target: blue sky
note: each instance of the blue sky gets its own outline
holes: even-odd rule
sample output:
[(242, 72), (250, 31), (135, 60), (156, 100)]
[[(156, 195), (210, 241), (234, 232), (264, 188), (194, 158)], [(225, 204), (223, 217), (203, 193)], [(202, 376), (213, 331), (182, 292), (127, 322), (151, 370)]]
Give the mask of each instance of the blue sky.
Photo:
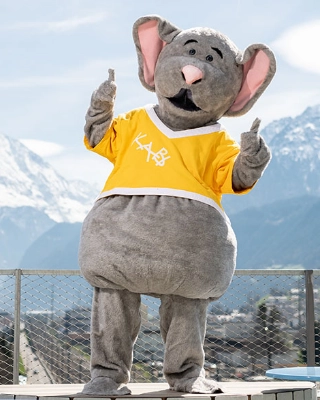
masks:
[(250, 44), (259, 42), (269, 45), (275, 52), (278, 66), (276, 76), (267, 90), (248, 114), (237, 119), (225, 119), (221, 121), (233, 137), (238, 140), (241, 132), (247, 130), (256, 116), (261, 117), (263, 126), (276, 119), (300, 114), (306, 107), (320, 103), (320, 0), (269, 0), (264, 2), (256, 0), (187, 0), (183, 1), (165, 0), (112, 0), (0, 0), (0, 132), (21, 140), (51, 164), (60, 174), (68, 179), (81, 179), (102, 185), (110, 170), (110, 164), (102, 158), (85, 150), (82, 143), (84, 119), (92, 91), (108, 76), (108, 68), (115, 68), (118, 88), (115, 113), (123, 112), (142, 105), (156, 102), (156, 97), (141, 86), (137, 73), (137, 61), (131, 33), (133, 24), (138, 17), (149, 14), (157, 14), (163, 16), (182, 29), (197, 26), (207, 26), (222, 32), (231, 38), (240, 49), (244, 49)]

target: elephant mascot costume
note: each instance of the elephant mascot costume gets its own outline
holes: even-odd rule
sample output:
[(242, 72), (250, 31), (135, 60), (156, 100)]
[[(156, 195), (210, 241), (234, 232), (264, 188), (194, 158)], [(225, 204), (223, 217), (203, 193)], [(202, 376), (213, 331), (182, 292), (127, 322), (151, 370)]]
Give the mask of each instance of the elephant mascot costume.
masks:
[(138, 58), (140, 81), (145, 88), (156, 93), (158, 104), (141, 107), (114, 117), (116, 89), (114, 70), (109, 69), (109, 78), (93, 93), (86, 118), (84, 143), (88, 149), (106, 158), (115, 165), (99, 197), (83, 223), (79, 252), (79, 264), (83, 275), (94, 288), (91, 331), (91, 380), (85, 385), (82, 393), (89, 395), (118, 395), (131, 394), (128, 386), (133, 357), (133, 348), (141, 324), (140, 311), (141, 294), (158, 297), (160, 301), (160, 330), (165, 347), (163, 371), (171, 390), (192, 393), (212, 393), (221, 391), (217, 381), (205, 378), (203, 345), (205, 336), (207, 305), (225, 293), (233, 277), (236, 258), (236, 239), (229, 220), (221, 205), (222, 194), (244, 194), (250, 191), (263, 173), (271, 157), (268, 147), (258, 132), (260, 120), (256, 119), (248, 132), (241, 133), (240, 145), (229, 136), (224, 127), (218, 122), (221, 117), (238, 117), (249, 111), (273, 78), (276, 68), (274, 53), (264, 44), (252, 44), (242, 53), (226, 35), (209, 28), (196, 28), (181, 30), (160, 16), (148, 15), (138, 19), (133, 26), (133, 36)]

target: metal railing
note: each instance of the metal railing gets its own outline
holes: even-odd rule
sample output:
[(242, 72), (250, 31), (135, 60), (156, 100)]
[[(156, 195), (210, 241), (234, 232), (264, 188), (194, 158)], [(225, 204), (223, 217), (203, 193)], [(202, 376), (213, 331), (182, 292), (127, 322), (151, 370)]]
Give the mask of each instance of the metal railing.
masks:
[[(281, 366), (320, 365), (320, 299), (317, 295), (320, 285), (320, 270), (237, 270), (229, 289), (220, 300), (210, 303), (208, 308), (207, 331), (204, 345), (206, 358), (206, 375), (219, 380), (258, 380), (268, 368)], [(90, 379), (90, 316), (92, 289), (77, 270), (16, 270), (0, 270), (0, 384), (37, 383), (84, 383)], [(131, 380), (138, 382), (155, 382), (163, 380), (162, 371), (163, 349), (159, 325), (159, 299), (142, 295), (141, 317), (142, 325), (134, 350), (134, 359)]]

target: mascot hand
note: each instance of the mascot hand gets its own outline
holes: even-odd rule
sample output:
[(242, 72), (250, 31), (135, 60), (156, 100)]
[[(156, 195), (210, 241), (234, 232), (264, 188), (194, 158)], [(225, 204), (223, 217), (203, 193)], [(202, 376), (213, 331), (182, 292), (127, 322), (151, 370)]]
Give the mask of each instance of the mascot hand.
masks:
[(261, 121), (259, 118), (256, 118), (252, 124), (251, 129), (250, 127), (250, 132), (257, 133), (258, 133), (259, 129), (259, 128)]
[(261, 156), (265, 160), (266, 158), (270, 158), (270, 152), (263, 138), (258, 133), (261, 120), (257, 117), (252, 124), (250, 131), (242, 133), (241, 138), (241, 142), (240, 147), (242, 156), (248, 156), (254, 158), (256, 158), (261, 160)]
[(115, 100), (116, 94), (116, 89), (117, 89), (115, 81), (115, 72), (113, 69), (109, 69), (109, 75), (108, 80), (107, 80), (101, 84), (97, 90), (93, 93), (92, 100), (96, 102), (99, 102), (113, 104)]
[(90, 106), (86, 114), (86, 123), (84, 128), (85, 134), (89, 142), (90, 146), (95, 147), (102, 139), (112, 123), (114, 104), (116, 93), (115, 74), (113, 69), (109, 69), (109, 76), (108, 80), (102, 83), (97, 90), (94, 91), (91, 98)]
[(250, 131), (241, 134), (240, 153), (236, 159), (233, 170), (232, 179), (233, 189), (238, 192), (251, 187), (261, 176), (271, 158), (271, 153), (263, 138), (259, 134), (260, 119), (256, 118), (251, 127)]

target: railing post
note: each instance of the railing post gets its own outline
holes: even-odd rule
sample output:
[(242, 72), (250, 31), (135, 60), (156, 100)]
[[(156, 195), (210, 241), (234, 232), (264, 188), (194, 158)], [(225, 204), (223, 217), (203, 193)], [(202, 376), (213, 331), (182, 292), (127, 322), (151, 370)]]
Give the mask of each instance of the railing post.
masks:
[(14, 310), (14, 343), (13, 366), (13, 384), (19, 384), (19, 361), (20, 339), (20, 324), (21, 318), (20, 320), (21, 314), (21, 277), (22, 273), (21, 269), (15, 269), (15, 300), (14, 305), (15, 303)]
[(314, 297), (313, 274), (313, 270), (304, 270), (305, 276), (306, 298), (306, 332), (307, 354), (307, 366), (315, 366), (315, 322), (314, 301)]

